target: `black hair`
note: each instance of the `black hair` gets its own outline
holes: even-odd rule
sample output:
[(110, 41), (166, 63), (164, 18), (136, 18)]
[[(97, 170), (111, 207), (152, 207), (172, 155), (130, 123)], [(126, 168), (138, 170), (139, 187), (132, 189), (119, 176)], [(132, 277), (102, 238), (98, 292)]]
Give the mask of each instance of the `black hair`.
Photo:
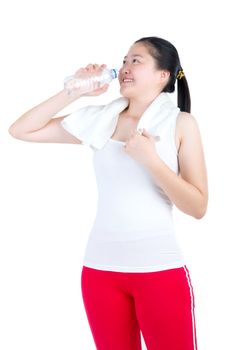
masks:
[(162, 92), (166, 92), (171, 93), (175, 91), (175, 87), (176, 79), (178, 80), (177, 103), (181, 111), (188, 112), (190, 113), (191, 109), (191, 99), (188, 84), (186, 77), (183, 73), (183, 69), (182, 68), (177, 50), (170, 42), (164, 39), (157, 37), (144, 37), (134, 42), (137, 43), (142, 43), (146, 45), (152, 57), (155, 59), (157, 68), (166, 70), (170, 72), (169, 80), (167, 84), (164, 88)]

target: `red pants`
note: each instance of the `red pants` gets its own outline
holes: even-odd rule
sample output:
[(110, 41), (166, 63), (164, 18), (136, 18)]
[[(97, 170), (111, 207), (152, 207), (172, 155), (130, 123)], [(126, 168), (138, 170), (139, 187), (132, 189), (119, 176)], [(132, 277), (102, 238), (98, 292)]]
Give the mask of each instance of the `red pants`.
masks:
[(197, 350), (194, 311), (194, 297), (189, 272), (186, 266), (167, 270), (152, 272), (144, 272), (140, 273), (104, 271), (83, 266), (81, 277), (82, 296), (88, 320), (97, 350), (142, 350), (141, 346), (140, 331), (141, 331), (148, 350)]

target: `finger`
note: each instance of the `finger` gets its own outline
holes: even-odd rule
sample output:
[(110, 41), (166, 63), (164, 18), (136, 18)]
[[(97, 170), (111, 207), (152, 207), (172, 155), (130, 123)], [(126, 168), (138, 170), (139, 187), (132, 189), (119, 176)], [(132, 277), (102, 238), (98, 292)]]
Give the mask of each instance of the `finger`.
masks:
[(102, 87), (97, 89), (92, 92), (92, 94), (98, 95), (104, 92), (106, 92), (109, 86), (109, 84), (107, 84), (103, 86)]
[(139, 135), (142, 135), (143, 132), (142, 129), (138, 129), (137, 132)]
[(97, 64), (93, 64), (92, 67), (93, 70), (96, 71), (94, 70), (99, 70), (99, 65)]
[(142, 132), (142, 134), (148, 137), (150, 137), (151, 136), (149, 132), (145, 129), (143, 127)]
[(109, 85), (110, 84), (107, 84), (103, 85), (100, 89), (100, 90), (105, 91), (108, 89)]
[(154, 136), (151, 134), (145, 129), (143, 129), (142, 134), (143, 135), (149, 138), (151, 138), (155, 140), (156, 141), (160, 141), (160, 136), (159, 135), (155, 136)]
[(107, 67), (106, 64), (102, 64), (101, 66), (100, 64), (100, 69), (102, 70), (106, 68)]
[(86, 66), (86, 69), (88, 72), (92, 72), (94, 69), (93, 65), (94, 66), (93, 64), (89, 64)]
[(81, 73), (85, 73), (87, 71), (86, 68), (81, 68), (77, 70), (75, 74), (76, 75)]

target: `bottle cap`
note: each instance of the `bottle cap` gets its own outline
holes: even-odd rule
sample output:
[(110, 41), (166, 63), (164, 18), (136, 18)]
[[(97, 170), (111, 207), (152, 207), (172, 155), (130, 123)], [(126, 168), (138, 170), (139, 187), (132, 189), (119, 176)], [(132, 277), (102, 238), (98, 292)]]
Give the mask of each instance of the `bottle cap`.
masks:
[(114, 79), (118, 77), (118, 73), (119, 73), (118, 69), (111, 69), (112, 73)]

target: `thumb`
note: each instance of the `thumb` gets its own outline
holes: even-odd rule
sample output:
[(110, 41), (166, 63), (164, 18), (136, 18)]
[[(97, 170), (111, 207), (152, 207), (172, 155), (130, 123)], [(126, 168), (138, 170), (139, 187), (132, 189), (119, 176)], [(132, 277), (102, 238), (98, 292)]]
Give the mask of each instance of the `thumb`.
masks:
[(145, 137), (151, 138), (152, 136), (147, 130), (143, 128), (142, 131), (142, 135), (147, 136)]

